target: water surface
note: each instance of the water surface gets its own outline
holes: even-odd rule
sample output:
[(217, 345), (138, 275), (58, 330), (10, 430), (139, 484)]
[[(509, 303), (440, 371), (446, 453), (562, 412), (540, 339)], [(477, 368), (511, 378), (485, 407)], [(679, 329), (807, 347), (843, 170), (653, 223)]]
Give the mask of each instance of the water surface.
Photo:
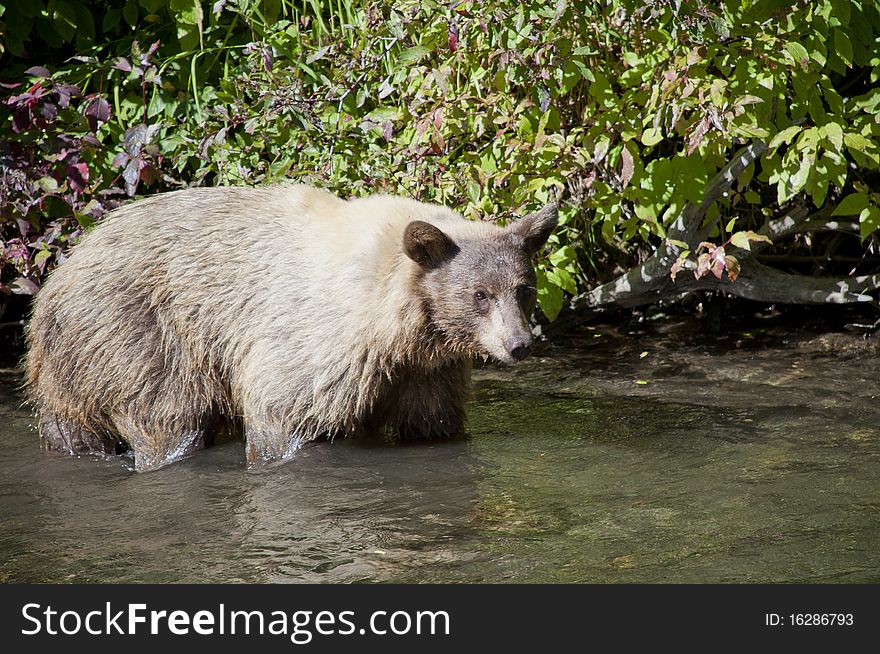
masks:
[(246, 471), (241, 443), (229, 442), (155, 472), (134, 474), (125, 459), (72, 458), (42, 451), (17, 389), (18, 375), (0, 373), (0, 582), (878, 582), (880, 541), (880, 360), (874, 351), (838, 352), (783, 343), (681, 343), (672, 338), (623, 337), (596, 329), (564, 347), (553, 347), (515, 368), (488, 367), (476, 372), (469, 439), (406, 445), (348, 440), (313, 444), (288, 463), (258, 471)]

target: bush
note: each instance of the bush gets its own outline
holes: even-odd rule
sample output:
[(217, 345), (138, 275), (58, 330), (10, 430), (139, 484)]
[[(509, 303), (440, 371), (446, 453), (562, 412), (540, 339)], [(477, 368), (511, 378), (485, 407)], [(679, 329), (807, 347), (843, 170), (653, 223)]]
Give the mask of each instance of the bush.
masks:
[[(701, 203), (708, 184), (739, 145), (758, 140), (770, 146), (705, 213), (713, 245), (746, 242), (769, 219), (797, 202), (859, 221), (864, 250), (871, 247), (880, 218), (877, 188), (880, 14), (873, 5), (842, 0), (811, 2), (569, 2), (460, 2), (450, 5), (423, 0), (382, 3), (263, 0), (105, 2), (85, 21), (86, 5), (75, 0), (0, 4), (8, 51), (2, 69), (18, 83), (0, 116), (7, 139), (3, 151), (2, 288), (28, 294), (76, 236), (122, 197), (187, 184), (257, 184), (290, 179), (323, 185), (344, 196), (388, 191), (449, 204), (471, 218), (503, 222), (558, 195), (564, 197), (560, 226), (539, 266), (539, 302), (551, 320), (562, 308), (565, 295), (638, 264), (657, 251), (687, 203)], [(717, 256), (707, 268), (720, 276), (736, 269)], [(777, 255), (814, 247), (799, 240), (775, 248)], [(681, 256), (686, 261), (698, 244), (686, 243)], [(53, 72), (29, 68), (39, 62)]]

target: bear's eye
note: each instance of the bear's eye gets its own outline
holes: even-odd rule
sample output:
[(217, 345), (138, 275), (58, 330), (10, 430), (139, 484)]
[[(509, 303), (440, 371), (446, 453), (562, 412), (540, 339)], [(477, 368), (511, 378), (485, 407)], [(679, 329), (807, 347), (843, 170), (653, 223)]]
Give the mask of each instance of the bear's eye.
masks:
[(488, 295), (485, 291), (481, 290), (474, 291), (474, 299), (480, 309), (484, 310), (488, 308)]

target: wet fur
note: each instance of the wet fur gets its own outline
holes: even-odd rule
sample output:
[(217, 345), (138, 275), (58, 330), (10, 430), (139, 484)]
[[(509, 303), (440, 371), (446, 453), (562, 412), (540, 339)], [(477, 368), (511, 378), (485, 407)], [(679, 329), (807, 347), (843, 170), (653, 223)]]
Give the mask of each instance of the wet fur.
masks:
[[(97, 451), (114, 454), (130, 446), (138, 470), (161, 466), (204, 447), (219, 424), (233, 420), (243, 423), (248, 463), (286, 458), (307, 441), (389, 426), (408, 436), (439, 436), (463, 430), (472, 354), (483, 350), (461, 326), (468, 312), (446, 306), (465, 301), (467, 267), (491, 271), (491, 275), (534, 275), (521, 242), (509, 230), (465, 220), (447, 208), (382, 195), (347, 202), (307, 186), (280, 186), (265, 188), (196, 188), (147, 198), (119, 209), (82, 240), (37, 296), (27, 333), (26, 385), (38, 412), (40, 435), (48, 448), (74, 453)], [(440, 227), (460, 251), (457, 266), (419, 264), (404, 252), (404, 230), (415, 219)]]

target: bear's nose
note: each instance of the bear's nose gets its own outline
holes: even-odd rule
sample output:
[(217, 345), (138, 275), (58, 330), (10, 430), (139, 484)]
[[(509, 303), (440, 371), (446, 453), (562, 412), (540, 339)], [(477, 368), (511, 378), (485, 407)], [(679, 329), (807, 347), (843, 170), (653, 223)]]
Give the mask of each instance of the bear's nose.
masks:
[(507, 350), (516, 361), (520, 361), (529, 356), (532, 350), (532, 338), (528, 335), (524, 335), (522, 336), (513, 336), (507, 339), (506, 344)]

